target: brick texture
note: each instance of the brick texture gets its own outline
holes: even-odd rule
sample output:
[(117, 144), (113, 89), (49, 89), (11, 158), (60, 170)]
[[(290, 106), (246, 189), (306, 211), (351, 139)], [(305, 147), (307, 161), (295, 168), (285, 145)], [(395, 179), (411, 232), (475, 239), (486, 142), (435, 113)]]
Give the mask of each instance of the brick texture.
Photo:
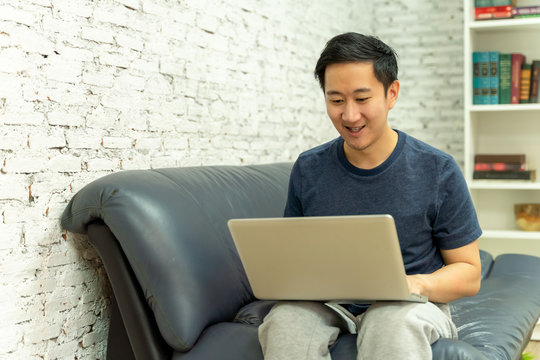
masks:
[(65, 233), (58, 224), (62, 211), (75, 192), (94, 179), (120, 170), (222, 164), (247, 164), (294, 160), (301, 151), (337, 136), (326, 115), (321, 92), (312, 74), (313, 66), (326, 40), (337, 33), (349, 30), (374, 33), (395, 46), (401, 56), (401, 98), (391, 114), (393, 124), (460, 157), (462, 152), (461, 117), (461, 4), (394, 1), (306, 1), (188, 0), (173, 2), (166, 0), (13, 0), (0, 2), (0, 309), (0, 359), (105, 359), (110, 290), (100, 260), (83, 235)]

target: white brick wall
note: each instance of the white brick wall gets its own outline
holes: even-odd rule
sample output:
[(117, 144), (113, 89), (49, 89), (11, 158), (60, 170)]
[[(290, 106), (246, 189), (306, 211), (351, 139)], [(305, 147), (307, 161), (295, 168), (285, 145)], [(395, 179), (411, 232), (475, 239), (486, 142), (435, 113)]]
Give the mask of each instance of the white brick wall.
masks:
[[(100, 261), (84, 236), (63, 232), (58, 221), (68, 200), (85, 184), (108, 173), (130, 169), (219, 164), (243, 164), (293, 160), (299, 152), (336, 136), (326, 115), (322, 95), (312, 75), (313, 66), (327, 38), (342, 31), (374, 31), (401, 52), (402, 93), (398, 107), (392, 113), (396, 125), (459, 156), (461, 149), (461, 10), (458, 4), (437, 5), (400, 1), (299, 1), (195, 0), (172, 2), (165, 0), (0, 0), (0, 309), (0, 359), (103, 359), (105, 353), (110, 292)], [(453, 38), (432, 35), (431, 25), (420, 26), (432, 17), (434, 23), (447, 29)], [(422, 7), (422, 16), (415, 14)]]
[(400, 98), (396, 106), (390, 113), (390, 121), (392, 125), (453, 155), (460, 165), (463, 165), (463, 16), (462, 1), (441, 1), (399, 0), (369, 2), (369, 12), (373, 15), (370, 19), (370, 28), (375, 29), (376, 34), (396, 49), (399, 55), (400, 74), (399, 78), (401, 83)]

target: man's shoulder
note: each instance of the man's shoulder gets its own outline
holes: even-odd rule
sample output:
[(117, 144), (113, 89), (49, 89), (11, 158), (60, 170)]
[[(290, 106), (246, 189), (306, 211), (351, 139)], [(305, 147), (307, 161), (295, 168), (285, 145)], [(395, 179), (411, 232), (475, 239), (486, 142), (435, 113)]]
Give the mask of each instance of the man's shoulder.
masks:
[(337, 148), (337, 145), (340, 140), (340, 137), (334, 139), (327, 142), (305, 151), (300, 154), (298, 158), (299, 161), (319, 161), (323, 158), (328, 156), (332, 156), (335, 152)]
[(418, 156), (427, 160), (434, 161), (438, 160), (444, 162), (453, 161), (453, 157), (449, 154), (440, 149), (414, 137), (405, 133), (406, 139), (406, 145), (407, 151), (413, 155)]

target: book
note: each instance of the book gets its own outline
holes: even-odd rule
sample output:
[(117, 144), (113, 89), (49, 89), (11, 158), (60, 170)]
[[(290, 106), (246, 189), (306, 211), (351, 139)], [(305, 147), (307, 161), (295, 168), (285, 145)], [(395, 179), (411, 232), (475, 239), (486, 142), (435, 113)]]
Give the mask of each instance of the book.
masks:
[(482, 20), (497, 19), (512, 18), (512, 13), (513, 5), (508, 5), (506, 6), (497, 6), (479, 7), (475, 8), (474, 15), (474, 20)]
[(524, 63), (522, 66), (521, 72), (520, 91), (520, 103), (529, 103), (530, 90), (531, 68), (531, 64)]
[(530, 79), (531, 85), (529, 102), (532, 103), (538, 103), (539, 101), (539, 94), (538, 92), (539, 88), (540, 76), (540, 60), (535, 60), (532, 62), (531, 71), (531, 81)]
[(474, 158), (474, 163), (483, 163), (481, 162), (490, 163), (526, 163), (526, 154), (476, 154)]
[(492, 2), (492, 6), (500, 6), (509, 5), (516, 6), (516, 0), (491, 0)]
[(497, 51), (490, 51), (489, 54), (489, 73), (490, 83), (489, 102), (491, 104), (499, 104), (499, 61), (500, 53)]
[(477, 7), (484, 7), (493, 6), (493, 1), (491, 0), (475, 0), (474, 2), (474, 6)]
[(526, 17), (531, 17), (540, 16), (540, 6), (523, 6), (521, 7), (514, 7), (512, 11), (512, 16), (517, 18)]
[(511, 104), (519, 104), (520, 94), (521, 70), (522, 66), (525, 61), (525, 56), (520, 53), (512, 53), (512, 60), (511, 67), (512, 65), (511, 72), (512, 70), (511, 79)]
[(478, 162), (474, 164), (474, 171), (523, 171), (527, 170), (526, 167), (526, 163), (512, 162)]
[(486, 52), (478, 52), (479, 72), (478, 85), (480, 93), (479, 100), (479, 104), (490, 104), (490, 93), (491, 89), (490, 78), (490, 59), (489, 52), (485, 51)]
[(480, 61), (479, 52), (473, 52), (472, 56), (473, 64), (473, 104), (477, 105), (481, 103), (480, 99), (481, 99), (480, 76)]
[(501, 53), (499, 56), (499, 104), (511, 104), (511, 53)]
[(536, 177), (535, 176), (535, 170), (527, 170), (523, 171), (473, 171), (473, 179), (492, 180), (525, 180), (534, 181)]

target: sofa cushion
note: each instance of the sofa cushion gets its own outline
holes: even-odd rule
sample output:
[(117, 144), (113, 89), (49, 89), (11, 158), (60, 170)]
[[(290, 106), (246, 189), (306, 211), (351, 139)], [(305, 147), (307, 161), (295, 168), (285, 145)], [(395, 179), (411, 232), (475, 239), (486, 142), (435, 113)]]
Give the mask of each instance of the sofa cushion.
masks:
[(537, 321), (540, 308), (540, 276), (540, 259), (532, 256), (513, 254), (505, 254), (497, 257), (487, 278), (483, 280), (479, 293), (475, 297), (462, 298), (451, 303), (453, 319), (457, 327), (459, 338), (475, 347), (488, 359), (504, 359), (513, 360), (515, 354), (520, 354)]
[(229, 218), (282, 216), (285, 203), (291, 164), (271, 164), (254, 166), (230, 167), (226, 166), (130, 171), (111, 174), (89, 184), (73, 197), (65, 211), (62, 220), (63, 227), (74, 232), (84, 233), (88, 224), (96, 219), (102, 219), (118, 240), (138, 280), (155, 317), (162, 335), (169, 345), (179, 351), (186, 351), (192, 348), (201, 333), (208, 325), (224, 321), (232, 321), (238, 309), (253, 300), (252, 292), (226, 225)]

